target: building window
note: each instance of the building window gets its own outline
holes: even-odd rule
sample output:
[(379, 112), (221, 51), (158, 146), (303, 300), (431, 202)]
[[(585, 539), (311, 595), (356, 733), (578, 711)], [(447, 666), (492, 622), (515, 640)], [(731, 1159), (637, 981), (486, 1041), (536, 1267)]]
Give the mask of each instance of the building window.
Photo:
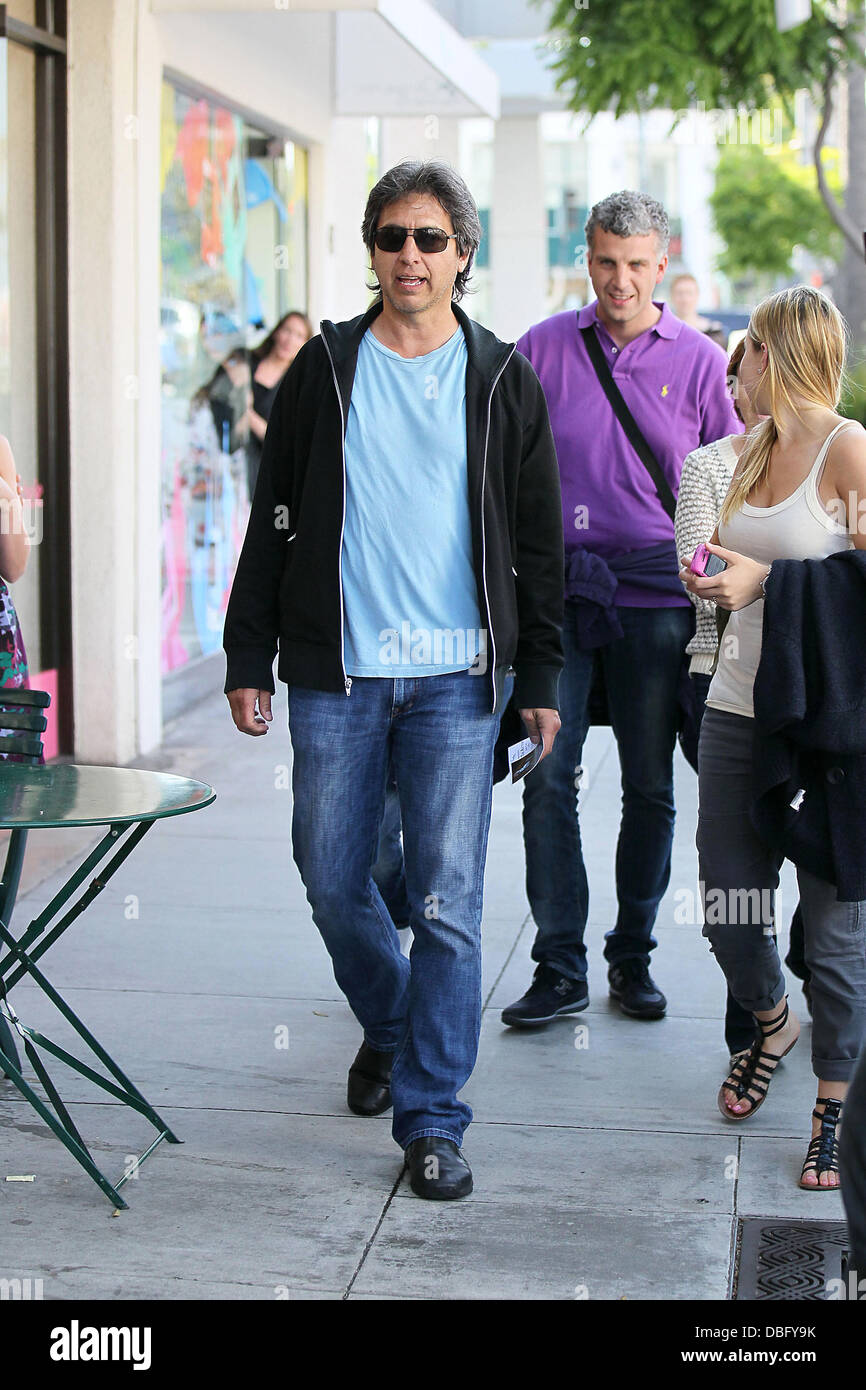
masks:
[(164, 82), (162, 104), (162, 269), (161, 288), (163, 613), (162, 670), (164, 677), (220, 649), (226, 606), (249, 511), (246, 414), (250, 387), (249, 352), (290, 309), (307, 310), (307, 151), (301, 146), (253, 123), (228, 105)]

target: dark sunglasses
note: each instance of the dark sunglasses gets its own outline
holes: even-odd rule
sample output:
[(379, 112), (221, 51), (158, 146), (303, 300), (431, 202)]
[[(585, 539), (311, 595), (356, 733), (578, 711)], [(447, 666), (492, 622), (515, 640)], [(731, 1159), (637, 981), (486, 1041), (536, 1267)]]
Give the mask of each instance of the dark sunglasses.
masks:
[(418, 251), (423, 254), (440, 253), (446, 250), (449, 239), (456, 239), (456, 234), (446, 234), (443, 230), (433, 227), (410, 229), (395, 225), (386, 225), (377, 229), (374, 235), (374, 243), (379, 250), (389, 253), (395, 253), (401, 250), (408, 235), (412, 236)]

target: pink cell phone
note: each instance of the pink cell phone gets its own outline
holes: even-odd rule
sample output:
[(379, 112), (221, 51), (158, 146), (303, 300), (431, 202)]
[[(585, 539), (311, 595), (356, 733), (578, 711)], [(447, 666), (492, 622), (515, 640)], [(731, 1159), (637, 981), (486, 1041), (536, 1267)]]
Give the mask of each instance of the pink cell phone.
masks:
[(720, 557), (711, 553), (706, 544), (700, 543), (696, 549), (689, 567), (694, 574), (703, 577), (712, 577), (720, 573), (727, 568), (726, 562)]

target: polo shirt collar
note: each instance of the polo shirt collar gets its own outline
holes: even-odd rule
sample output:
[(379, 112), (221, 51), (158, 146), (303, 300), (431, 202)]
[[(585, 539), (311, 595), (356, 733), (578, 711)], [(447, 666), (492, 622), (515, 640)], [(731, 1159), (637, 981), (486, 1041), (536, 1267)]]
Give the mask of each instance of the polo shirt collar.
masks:
[[(660, 337), (672, 340), (678, 338), (683, 326), (682, 322), (671, 312), (666, 302), (653, 301), (661, 311), (661, 317), (653, 327), (653, 331), (657, 333)], [(592, 324), (599, 322), (597, 310), (597, 301), (593, 301), (579, 310), (577, 315), (578, 327), (582, 329)]]

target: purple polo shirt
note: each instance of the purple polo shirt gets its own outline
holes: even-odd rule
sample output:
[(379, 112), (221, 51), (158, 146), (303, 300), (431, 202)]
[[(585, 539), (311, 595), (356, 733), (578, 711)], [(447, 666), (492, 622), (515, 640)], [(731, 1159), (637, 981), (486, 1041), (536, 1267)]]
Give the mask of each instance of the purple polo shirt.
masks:
[[(679, 321), (663, 302), (659, 321), (620, 350), (597, 317), (597, 301), (580, 310), (559, 313), (529, 329), (516, 345), (537, 372), (546, 396), (560, 469), (566, 551), (577, 544), (605, 559), (674, 539), (673, 523), (665, 513), (649, 475), (627, 439), (604, 394), (578, 329), (593, 324), (619, 389), (677, 497), (684, 458), (695, 448), (743, 430), (726, 390), (726, 357), (722, 349), (705, 335)], [(688, 596), (651, 594), (634, 584), (620, 582), (615, 601), (619, 606), (689, 606)]]

